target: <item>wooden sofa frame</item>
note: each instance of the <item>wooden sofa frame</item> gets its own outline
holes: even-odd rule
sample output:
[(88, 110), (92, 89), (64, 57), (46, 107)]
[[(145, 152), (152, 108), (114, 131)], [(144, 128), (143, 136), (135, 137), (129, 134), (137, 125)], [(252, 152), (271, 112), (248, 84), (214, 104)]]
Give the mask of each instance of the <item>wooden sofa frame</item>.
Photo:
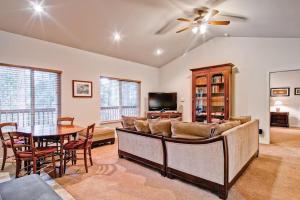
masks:
[[(163, 156), (164, 160), (163, 165), (158, 164), (151, 161), (120, 150), (118, 150), (119, 156), (121, 158), (127, 158), (136, 162), (147, 166), (159, 171), (161, 175), (173, 179), (174, 177), (187, 182), (191, 183), (200, 187), (208, 190), (218, 195), (222, 199), (227, 199), (228, 195), (228, 192), (230, 189), (238, 179), (245, 171), (250, 164), (252, 160), (259, 156), (259, 149), (256, 151), (242, 168), (235, 176), (230, 182), (228, 181), (229, 173), (228, 145), (226, 136), (221, 135), (213, 138), (203, 140), (191, 139), (168, 138), (166, 137), (148, 134), (141, 132), (126, 129), (122, 128), (117, 128), (117, 131), (123, 131), (127, 133), (135, 134), (146, 137), (150, 137), (158, 139), (162, 141), (163, 149)], [(223, 145), (224, 159), (224, 185), (207, 180), (184, 172), (173, 169), (169, 167), (167, 162), (168, 154), (166, 146), (166, 142), (170, 142), (188, 144), (207, 144), (216, 142), (221, 141)]]

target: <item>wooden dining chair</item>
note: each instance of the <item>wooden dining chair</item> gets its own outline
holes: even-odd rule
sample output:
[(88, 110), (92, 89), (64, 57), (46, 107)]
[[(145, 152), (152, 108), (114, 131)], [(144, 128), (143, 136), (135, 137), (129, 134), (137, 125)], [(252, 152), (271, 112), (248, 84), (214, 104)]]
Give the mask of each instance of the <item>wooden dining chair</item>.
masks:
[[(72, 166), (78, 160), (84, 160), (84, 162), (86, 173), (88, 173), (87, 158), (87, 154), (89, 155), (90, 165), (92, 166), (93, 164), (91, 152), (92, 144), (93, 140), (93, 136), (95, 125), (96, 124), (91, 124), (93, 125), (88, 126), (86, 130), (86, 134), (85, 134), (84, 138), (72, 141), (69, 142), (65, 144), (63, 148), (64, 148), (65, 153), (64, 154), (64, 171), (66, 170), (66, 166), (67, 162), (71, 160), (72, 162)], [(83, 158), (78, 158), (77, 156), (78, 152), (77, 151), (79, 150), (83, 150)]]
[(58, 117), (57, 121), (57, 125), (73, 125), (74, 119), (76, 118), (72, 117)]
[(0, 123), (0, 137), (2, 145), (3, 151), (2, 161), (2, 165), (1, 170), (5, 170), (4, 169), (6, 162), (6, 160), (11, 157), (15, 157), (13, 156), (8, 156), (7, 154), (7, 150), (10, 148), (12, 148), (11, 141), (7, 132), (5, 134), (4, 130), (5, 128), (12, 129), (11, 131), (16, 131), (17, 129), (17, 123), (11, 122), (7, 122), (9, 123)]
[[(27, 162), (26, 166), (23, 168), (26, 168), (28, 174), (29, 169), (32, 167), (33, 169), (33, 173), (36, 174), (36, 173), (41, 171), (42, 168), (49, 167), (48, 163), (46, 163), (46, 159), (50, 157), (51, 157), (52, 170), (48, 172), (54, 172), (54, 177), (56, 177), (55, 157), (54, 156), (56, 149), (55, 147), (35, 147), (35, 142), (34, 142), (32, 134), (25, 133), (21, 132), (9, 132), (10, 139), (12, 146), (13, 151), (16, 159), (16, 178), (18, 178), (22, 169), (22, 161)], [(20, 142), (19, 138), (23, 138), (23, 142)], [(38, 167), (39, 164), (39, 169)]]

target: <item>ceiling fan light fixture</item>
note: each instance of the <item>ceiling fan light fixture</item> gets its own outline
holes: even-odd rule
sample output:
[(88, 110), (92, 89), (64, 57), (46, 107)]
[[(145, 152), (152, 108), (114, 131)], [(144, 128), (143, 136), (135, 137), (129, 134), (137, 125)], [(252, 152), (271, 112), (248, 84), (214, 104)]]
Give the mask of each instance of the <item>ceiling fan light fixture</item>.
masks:
[(200, 31), (200, 34), (205, 34), (207, 30), (207, 25), (205, 24), (200, 25), (200, 29), (199, 27)]
[(199, 27), (197, 26), (195, 27), (193, 27), (192, 30), (193, 34), (197, 34), (199, 30)]

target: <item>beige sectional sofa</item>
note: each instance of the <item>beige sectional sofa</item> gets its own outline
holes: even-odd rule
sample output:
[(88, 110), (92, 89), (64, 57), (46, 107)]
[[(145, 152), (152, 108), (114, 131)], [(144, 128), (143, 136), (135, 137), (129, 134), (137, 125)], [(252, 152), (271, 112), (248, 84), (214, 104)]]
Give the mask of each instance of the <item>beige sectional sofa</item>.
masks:
[(170, 178), (178, 178), (192, 183), (216, 193), (221, 199), (226, 199), (230, 188), (247, 167), (252, 159), (259, 155), (258, 137), (259, 124), (258, 120), (252, 120), (223, 132), (221, 135), (207, 139), (189, 139), (171, 138), (144, 133), (131, 130), (118, 128), (117, 130), (119, 142), (119, 156), (128, 158), (152, 167), (160, 171), (162, 175), (165, 175)]

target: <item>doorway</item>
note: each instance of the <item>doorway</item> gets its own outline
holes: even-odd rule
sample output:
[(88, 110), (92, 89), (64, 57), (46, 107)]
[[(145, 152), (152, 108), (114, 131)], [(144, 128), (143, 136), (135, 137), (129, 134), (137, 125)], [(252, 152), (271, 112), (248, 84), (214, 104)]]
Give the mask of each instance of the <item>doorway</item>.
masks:
[(289, 70), (285, 71), (271, 72), (270, 75), (270, 143), (273, 144), (285, 144), (285, 143), (293, 140), (298, 137), (300, 138), (300, 74), (300, 70)]

